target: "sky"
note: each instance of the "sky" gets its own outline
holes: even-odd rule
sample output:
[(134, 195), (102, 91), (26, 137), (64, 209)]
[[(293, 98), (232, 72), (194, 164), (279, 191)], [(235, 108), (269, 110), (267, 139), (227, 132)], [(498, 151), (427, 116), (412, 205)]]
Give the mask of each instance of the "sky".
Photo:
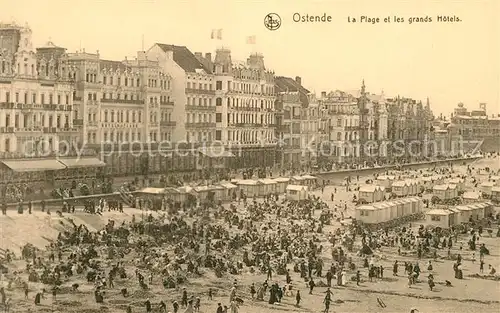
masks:
[[(405, 96), (424, 101), (429, 96), (433, 112), (448, 114), (462, 101), (468, 109), (476, 109), (481, 101), (486, 103), (489, 114), (500, 114), (500, 0), (478, 0), (472, 1), (448, 0), (402, 0), (398, 1), (340, 0), (319, 1), (307, 0), (232, 0), (84, 0), (0, 0), (0, 20), (6, 22), (14, 20), (20, 24), (28, 23), (33, 31), (33, 39), (36, 46), (43, 46), (49, 39), (72, 52), (84, 48), (89, 52), (99, 51), (102, 58), (117, 60), (135, 56), (138, 50), (147, 49), (156, 42), (186, 46), (193, 52), (214, 52), (218, 46), (231, 48), (233, 60), (245, 60), (251, 52), (263, 53), (266, 66), (280, 76), (300, 76), (305, 87), (319, 95), (322, 91), (359, 89), (363, 78), (368, 92), (377, 93), (383, 91), (386, 96)], [(293, 21), (293, 13), (332, 16), (329, 23), (297, 23)], [(269, 31), (264, 24), (264, 18), (269, 13), (276, 13), (283, 19), (279, 30)], [(462, 22), (436, 22), (438, 15), (459, 17)], [(432, 17), (431, 23), (408, 23), (409, 17)], [(381, 19), (377, 24), (358, 22), (361, 15)], [(212, 40), (210, 36), (212, 29), (222, 29), (222, 40)], [(251, 45), (246, 43), (247, 36), (255, 36), (257, 44)], [(403, 23), (393, 22), (395, 16), (405, 18)], [(358, 23), (348, 23), (348, 17), (355, 17)], [(384, 17), (390, 17), (391, 23), (384, 23)]]

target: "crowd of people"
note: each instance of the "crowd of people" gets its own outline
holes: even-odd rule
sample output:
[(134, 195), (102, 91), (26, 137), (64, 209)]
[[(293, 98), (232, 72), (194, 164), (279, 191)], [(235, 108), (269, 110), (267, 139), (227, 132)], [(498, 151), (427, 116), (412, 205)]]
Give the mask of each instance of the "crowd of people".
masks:
[[(73, 223), (60, 233), (56, 240), (44, 251), (32, 247), (24, 249), (21, 254), (25, 264), (24, 269), (6, 273), (10, 285), (0, 292), (4, 306), (15, 286), (24, 289), (26, 301), (38, 306), (51, 301), (45, 294), (52, 294), (52, 303), (57, 303), (61, 296), (69, 297), (84, 285), (92, 286), (94, 302), (99, 305), (112, 305), (121, 297), (124, 312), (204, 312), (205, 301), (217, 301), (216, 313), (237, 312), (249, 302), (265, 302), (270, 305), (279, 304), (289, 297), (297, 307), (302, 306), (305, 297), (321, 295), (325, 312), (330, 312), (332, 304), (343, 302), (334, 292), (339, 287), (351, 286), (357, 288), (387, 279), (385, 272), (389, 261), (385, 255), (389, 251), (397, 251), (392, 267), (393, 277), (402, 275), (407, 278), (409, 288), (422, 282), (422, 275), (427, 275), (427, 283), (431, 291), (436, 285), (436, 268), (444, 265), (434, 262), (439, 258), (453, 260), (454, 277), (446, 277), (442, 284), (453, 288), (453, 279), (463, 279), (463, 266), (476, 266), (475, 254), (479, 255), (478, 272), (483, 273), (487, 263), (490, 276), (497, 271), (488, 261), (492, 259), (485, 244), (481, 242), (482, 224), (471, 224), (447, 232), (409, 224), (402, 224), (390, 229), (371, 230), (348, 218), (348, 204), (342, 200), (337, 200), (338, 194), (346, 191), (342, 188), (335, 188), (331, 195), (331, 205), (327, 204), (322, 198), (311, 195), (308, 200), (298, 202), (272, 195), (262, 199), (247, 199), (226, 205), (197, 201), (170, 214), (170, 201), (156, 205), (159, 214), (148, 214), (144, 219), (133, 216), (130, 222), (117, 223), (110, 220), (104, 229), (94, 233), (85, 226)], [(85, 207), (91, 213), (101, 213), (106, 210), (123, 211), (123, 203), (103, 200)], [(230, 282), (222, 286), (210, 282), (201, 287), (193, 283), (201, 279), (208, 281)], [(359, 176), (345, 181), (347, 191), (360, 182)], [(469, 243), (465, 248), (458, 242), (459, 236), (466, 236)], [(10, 253), (4, 264), (7, 268), (15, 259)], [(33, 287), (43, 285), (32, 298)], [(394, 174), (407, 175), (412, 173), (402, 171)], [(301, 291), (306, 284), (308, 291), (305, 295)], [(75, 209), (70, 206), (65, 212), (71, 212)], [(263, 175), (258, 172), (245, 175)]]

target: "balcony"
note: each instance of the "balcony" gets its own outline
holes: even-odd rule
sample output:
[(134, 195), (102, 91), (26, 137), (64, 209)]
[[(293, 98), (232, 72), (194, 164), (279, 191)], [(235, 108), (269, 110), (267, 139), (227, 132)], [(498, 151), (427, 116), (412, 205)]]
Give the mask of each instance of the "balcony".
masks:
[(83, 126), (83, 119), (74, 119), (73, 121), (73, 125), (76, 126)]
[(168, 101), (164, 102), (160, 102), (160, 105), (174, 106), (174, 102), (172, 101)]
[(98, 122), (96, 121), (88, 121), (87, 124), (88, 126), (97, 127), (98, 127)]
[(0, 129), (0, 133), (13, 133), (15, 132), (15, 128), (13, 127), (1, 127)]
[(211, 95), (215, 95), (215, 90), (198, 89), (186, 88), (185, 91), (186, 94), (200, 94)]
[(207, 111), (214, 112), (216, 111), (216, 107), (214, 106), (202, 106), (190, 105), (186, 105), (186, 110), (190, 110)]
[(75, 97), (77, 96), (73, 97), (73, 100), (76, 101), (82, 101), (82, 97)]
[(44, 133), (55, 133), (57, 132), (57, 128), (55, 127), (44, 127), (43, 130)]
[(213, 123), (201, 122), (199, 123), (186, 123), (185, 126), (187, 128), (216, 128), (216, 123)]
[(116, 99), (104, 99), (104, 98), (100, 100), (102, 104), (103, 103), (109, 103), (126, 104), (144, 104), (144, 100), (134, 100)]
[(357, 131), (361, 130), (361, 127), (359, 126), (345, 126), (344, 129), (346, 131)]
[(34, 132), (38, 132), (42, 131), (42, 128), (37, 126), (33, 126), (31, 127), (16, 128), (15, 131), (18, 132), (30, 132), (28, 133)]
[(57, 105), (53, 104), (43, 104), (43, 109), (46, 110), (57, 110)]
[(161, 121), (160, 124), (160, 126), (165, 127), (174, 127), (176, 126), (176, 122), (174, 121)]
[(58, 132), (61, 133), (69, 133), (78, 132), (78, 129), (74, 127), (66, 127), (58, 129)]

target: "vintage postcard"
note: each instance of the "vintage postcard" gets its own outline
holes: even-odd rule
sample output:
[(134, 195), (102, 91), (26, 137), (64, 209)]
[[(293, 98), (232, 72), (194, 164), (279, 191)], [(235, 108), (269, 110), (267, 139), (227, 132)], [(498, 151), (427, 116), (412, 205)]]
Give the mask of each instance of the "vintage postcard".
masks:
[(288, 0), (0, 0), (0, 309), (5, 312), (170, 313), (376, 312), (419, 313), (500, 312), (500, 133), (500, 1), (412, 0)]

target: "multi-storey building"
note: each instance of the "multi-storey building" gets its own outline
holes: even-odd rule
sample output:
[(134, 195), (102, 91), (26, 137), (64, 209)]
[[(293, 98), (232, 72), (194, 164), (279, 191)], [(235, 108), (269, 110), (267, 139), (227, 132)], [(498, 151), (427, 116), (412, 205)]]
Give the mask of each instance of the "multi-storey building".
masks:
[(474, 110), (468, 111), (463, 103), (459, 103), (451, 117), (451, 123), (449, 129), (451, 134), (458, 139), (459, 136), (463, 146), (465, 142), (469, 147), (466, 149), (470, 150), (474, 149), (478, 142), (482, 142), (481, 147), (482, 151), (499, 151), (500, 147), (500, 143), (499, 139), (500, 133), (500, 114), (488, 116), (485, 103), (481, 103), (478, 110)]
[[(210, 158), (210, 162), (199, 158), (195, 162), (198, 167), (220, 167), (224, 166), (239, 167), (248, 167), (273, 164), (275, 143), (274, 138), (274, 74), (266, 69), (261, 55), (251, 55), (246, 64), (237, 66), (232, 62), (230, 50), (225, 48), (217, 49), (214, 59), (211, 54), (192, 53), (185, 47), (162, 44), (155, 44), (148, 52), (151, 58), (158, 59), (162, 67), (174, 77), (173, 93), (176, 99), (185, 104), (175, 115), (180, 119), (185, 120), (187, 124), (177, 124), (178, 128), (185, 128), (185, 141), (192, 146), (199, 146), (200, 155)], [(210, 147), (203, 147), (205, 143), (209, 143)]]
[(15, 24), (0, 24), (0, 150), (5, 158), (14, 156), (21, 157), (34, 156), (34, 154), (47, 155), (59, 150), (60, 142), (62, 149), (69, 149), (77, 134), (73, 126), (72, 108), (73, 104), (72, 97), (73, 85), (69, 74), (71, 70), (68, 61), (64, 48), (56, 47), (53, 43), (49, 42), (46, 47), (34, 49), (31, 39), (32, 31), (28, 26), (19, 26)]
[[(328, 126), (327, 130), (329, 143), (329, 152), (330, 160), (338, 162), (342, 162), (350, 158), (359, 156), (357, 145), (357, 141), (359, 137), (359, 110), (357, 104), (357, 99), (351, 94), (337, 90), (337, 91), (328, 93), (323, 91), (319, 100), (326, 111), (328, 116)], [(325, 143), (321, 149), (325, 149)]]
[(157, 154), (149, 153), (139, 160), (136, 156), (135, 150), (145, 151), (144, 143), (158, 143), (163, 140), (171, 140), (175, 125), (172, 115), (174, 104), (171, 94), (171, 77), (164, 72), (159, 65), (158, 61), (149, 60), (144, 52), (139, 52), (134, 60), (114, 61), (100, 59), (99, 53), (89, 53), (84, 51), (68, 54), (68, 61), (72, 70), (71, 75), (75, 84), (75, 89), (73, 94), (75, 123), (78, 127), (81, 135), (80, 143), (99, 151), (107, 165), (108, 174), (130, 174), (144, 172), (146, 168), (156, 171), (167, 166), (166, 161)]
[[(422, 102), (407, 98), (398, 97), (391, 99), (387, 99), (388, 107), (388, 137), (390, 144), (388, 147), (388, 156), (397, 157), (408, 157), (406, 156), (421, 157), (428, 156), (433, 153), (430, 148), (426, 146), (431, 139), (430, 133), (433, 117), (430, 108), (430, 104), (428, 98), (425, 108)], [(404, 150), (401, 150), (400, 144), (404, 143)]]
[(322, 117), (321, 113), (322, 108), (315, 95), (301, 85), (301, 78), (276, 77), (276, 89), (278, 93), (278, 100), (283, 109), (283, 116), (280, 133), (283, 150), (281, 162), (282, 166), (292, 168), (296, 168), (300, 166), (312, 166), (317, 163), (318, 154), (322, 154), (321, 147), (325, 131), (321, 126)]

